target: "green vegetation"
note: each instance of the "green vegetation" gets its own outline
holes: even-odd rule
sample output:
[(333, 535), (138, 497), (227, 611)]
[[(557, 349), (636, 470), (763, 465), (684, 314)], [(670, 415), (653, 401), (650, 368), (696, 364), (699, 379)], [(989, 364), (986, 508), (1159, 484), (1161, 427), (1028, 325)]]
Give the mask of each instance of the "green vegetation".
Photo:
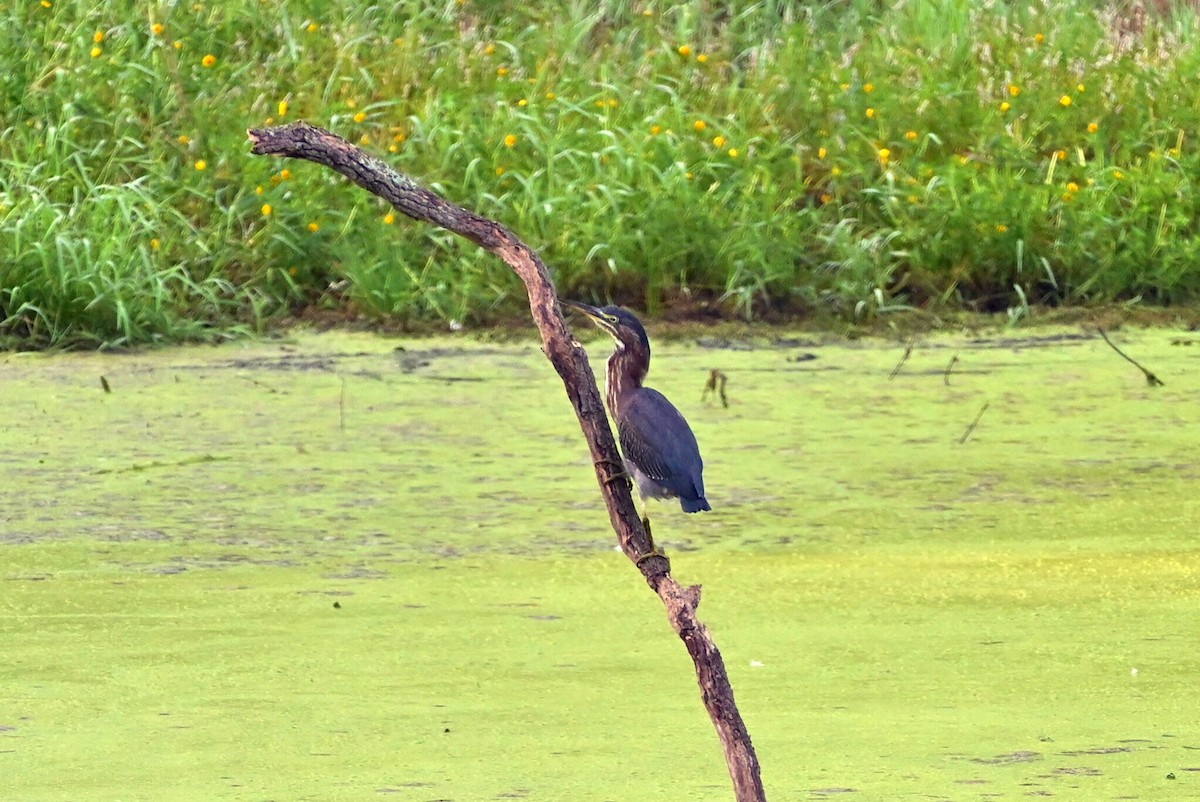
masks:
[[(8, 355), (0, 363), (7, 413), (23, 425), (0, 428), (7, 492), (0, 530), (0, 766), (5, 800), (357, 800), (722, 801), (731, 798), (718, 744), (698, 699), (693, 670), (659, 603), (615, 546), (586, 450), (556, 377), (533, 341), (492, 346), (461, 338), (413, 343), (343, 335), (246, 346), (154, 350), (143, 354)], [(651, 378), (687, 413), (704, 448), (713, 513), (686, 517), (671, 503), (654, 505), (655, 531), (681, 580), (705, 585), (701, 614), (723, 651), (773, 799), (884, 802), (901, 799), (1195, 800), (1200, 779), (1195, 694), (1200, 678), (1194, 626), (1200, 593), (1195, 347), (1192, 335), (1159, 331), (1118, 340), (1166, 382), (1156, 390), (1098, 340), (939, 340), (920, 344), (892, 381), (900, 347), (807, 345), (726, 351), (677, 344), (659, 347)], [(729, 373), (730, 408), (698, 401), (708, 369)], [(957, 442), (984, 402), (991, 403), (968, 443)], [(960, 357), (947, 387), (942, 372), (954, 353)]]
[(610, 2), (553, 4), (408, 0), (380, 4), (219, 2), (137, 4), (49, 0), (0, 4), (0, 163), (0, 332), (30, 344), (139, 342), (212, 336), (306, 310), (482, 324), (521, 314), (522, 288), (499, 261), (441, 232), (390, 219), (380, 202), (313, 166), (249, 157), (245, 128), (305, 117), (389, 157), (395, 165), (465, 205), (502, 220), (541, 251), (567, 294), (611, 298), (643, 308), (717, 306), (728, 314), (821, 313), (859, 319), (910, 306), (985, 310), (1140, 299), (1165, 304), (1195, 301), (1200, 290), (1200, 200), (1193, 188), (1200, 152), (1189, 137), (1200, 125), (1191, 90), (1200, 67), (1200, 39), (1193, 10), (1141, 15), (1080, 0), (1041, 5), (966, 2), (708, 3)]

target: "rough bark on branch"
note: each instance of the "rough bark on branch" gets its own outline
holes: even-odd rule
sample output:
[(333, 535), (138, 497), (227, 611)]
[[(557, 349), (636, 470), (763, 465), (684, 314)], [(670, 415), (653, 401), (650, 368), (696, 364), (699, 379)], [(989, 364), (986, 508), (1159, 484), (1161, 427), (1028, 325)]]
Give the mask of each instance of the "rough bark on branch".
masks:
[(683, 587), (672, 578), (668, 559), (652, 554), (652, 544), (637, 512), (628, 483), (622, 475), (620, 455), (585, 350), (570, 336), (558, 305), (555, 287), (548, 270), (537, 254), (501, 224), (475, 214), (418, 185), (383, 162), (332, 133), (301, 121), (282, 126), (247, 131), (254, 154), (303, 159), (331, 168), (381, 198), (408, 217), (444, 228), (469, 240), (502, 258), (525, 283), (532, 315), (542, 337), (544, 351), (562, 379), (590, 449), (599, 485), (621, 547), (664, 603), (670, 623), (684, 643), (694, 663), (704, 703), (718, 733), (732, 780), (737, 802), (766, 802), (758, 760), (736, 704), (721, 655), (706, 628), (696, 617), (701, 592), (699, 586)]

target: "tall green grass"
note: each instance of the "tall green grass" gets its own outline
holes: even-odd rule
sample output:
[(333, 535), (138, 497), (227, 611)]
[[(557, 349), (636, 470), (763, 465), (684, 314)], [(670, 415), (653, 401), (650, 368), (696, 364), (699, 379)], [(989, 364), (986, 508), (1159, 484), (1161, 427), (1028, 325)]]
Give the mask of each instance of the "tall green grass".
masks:
[(0, 332), (39, 345), (78, 341), (120, 344), (225, 333), (309, 309), (478, 324), (521, 314), (522, 288), (499, 261), (448, 235), (392, 218), (383, 204), (314, 166), (249, 157), (244, 128), (305, 118), (360, 143), (460, 203), (501, 220), (542, 251), (563, 292), (659, 310), (673, 304), (747, 316), (776, 312), (864, 317), (913, 306), (1001, 311), (1036, 304), (1195, 301), (1200, 290), (1196, 136), (1200, 115), (1189, 91), (1200, 66), (1195, 14), (1187, 9), (1144, 17), (1078, 0), (1047, 5), (946, 2), (661, 2), (539, 3), (409, 0), (350, 7), (333, 3), (97, 3), (48, 0), (0, 6)]

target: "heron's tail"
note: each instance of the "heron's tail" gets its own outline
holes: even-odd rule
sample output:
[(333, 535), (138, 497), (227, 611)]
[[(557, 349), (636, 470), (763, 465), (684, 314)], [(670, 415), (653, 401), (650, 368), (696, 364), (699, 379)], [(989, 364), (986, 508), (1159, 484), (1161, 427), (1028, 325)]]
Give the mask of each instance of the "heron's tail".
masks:
[(705, 498), (701, 497), (692, 499), (681, 498), (681, 506), (684, 512), (689, 513), (694, 513), (702, 511), (710, 511), (711, 507)]

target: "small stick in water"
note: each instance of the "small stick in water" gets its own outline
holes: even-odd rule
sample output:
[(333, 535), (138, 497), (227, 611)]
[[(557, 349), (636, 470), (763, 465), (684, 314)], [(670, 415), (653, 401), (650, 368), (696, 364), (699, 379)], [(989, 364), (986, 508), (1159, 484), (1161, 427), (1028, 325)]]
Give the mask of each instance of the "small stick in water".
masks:
[(953, 355), (946, 368), (944, 374), (944, 384), (949, 387), (950, 384), (950, 375), (951, 371), (958, 360), (957, 354)]
[(889, 375), (889, 380), (894, 379), (910, 356), (913, 349), (913, 341), (910, 340), (901, 358)]
[(1159, 386), (1164, 386), (1164, 383), (1153, 373), (1120, 350), (1108, 337), (1105, 331), (1101, 328), (1097, 326), (1097, 331), (1104, 340), (1116, 353), (1142, 371), (1146, 378), (1148, 385), (1152, 387)]
[(729, 406), (726, 393), (726, 386), (727, 376), (721, 370), (713, 369), (711, 371), (704, 390), (702, 394), (702, 402), (706, 400), (711, 393), (715, 397), (719, 397), (724, 408)]
[(975, 418), (967, 428), (959, 441), (960, 445), (965, 443), (974, 431), (988, 407), (990, 402), (985, 402), (978, 413)]

